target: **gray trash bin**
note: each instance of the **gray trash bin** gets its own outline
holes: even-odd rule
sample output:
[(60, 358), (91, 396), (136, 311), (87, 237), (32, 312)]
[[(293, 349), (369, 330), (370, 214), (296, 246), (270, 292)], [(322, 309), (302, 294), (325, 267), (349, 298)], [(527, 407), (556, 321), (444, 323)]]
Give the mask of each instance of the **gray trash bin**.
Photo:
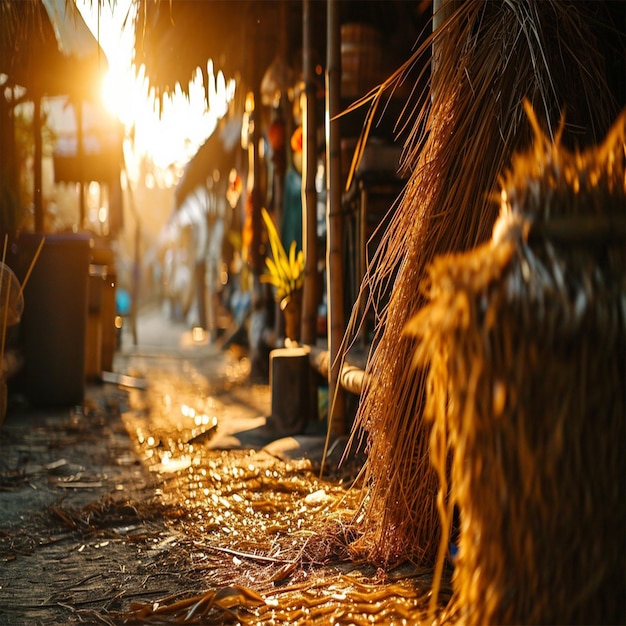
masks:
[[(36, 406), (68, 406), (83, 403), (85, 388), (85, 353), (88, 306), (88, 279), (91, 238), (85, 234), (45, 234), (45, 241), (24, 289), (24, 310), (20, 325), (20, 336), (24, 359), (24, 364), (21, 376), (21, 387), (29, 402)], [(24, 234), (18, 240), (19, 278), (23, 280), (40, 244), (43, 234)]]

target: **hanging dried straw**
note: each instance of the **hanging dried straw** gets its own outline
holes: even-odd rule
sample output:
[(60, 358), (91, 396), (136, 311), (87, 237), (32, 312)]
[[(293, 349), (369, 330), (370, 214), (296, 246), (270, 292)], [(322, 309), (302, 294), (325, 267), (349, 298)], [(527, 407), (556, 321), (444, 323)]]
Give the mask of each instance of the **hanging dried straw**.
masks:
[[(438, 257), (430, 266), (426, 286), (428, 302), (407, 326), (407, 332), (420, 338), (414, 360), (420, 368), (428, 368), (426, 415), (434, 420), (431, 442), (432, 461), (443, 480), (439, 492), (443, 528), (449, 528), (452, 505), (460, 510), (459, 555), (454, 576), (454, 611), (462, 623), (482, 624), (529, 623), (624, 623), (626, 619), (623, 591), (626, 586), (626, 458), (622, 452), (626, 434), (626, 110), (622, 114), (602, 146), (572, 153), (543, 137), (530, 110), (536, 134), (534, 149), (517, 156), (502, 182), (501, 211), (491, 242), (468, 253)], [(449, 498), (446, 478), (451, 457)]]
[(425, 303), (419, 289), (427, 264), (438, 254), (469, 249), (489, 238), (498, 210), (489, 198), (514, 150), (529, 143), (532, 137), (524, 118), (522, 101), (526, 96), (540, 115), (549, 135), (557, 128), (562, 105), (567, 102), (568, 124), (563, 131), (563, 141), (590, 141), (599, 129), (604, 134), (616, 112), (610, 110), (604, 71), (590, 20), (583, 18), (587, 3), (508, 1), (454, 3), (455, 11), (416, 53), (414, 58), (371, 97), (374, 111), (384, 89), (403, 79), (418, 58), (428, 54), (434, 42), (443, 50), (437, 69), (437, 95), (431, 104), (429, 90), (424, 91), (412, 114), (407, 109), (405, 122), (413, 127), (405, 149), (404, 165), (412, 174), (396, 210), (391, 216), (377, 253), (367, 272), (366, 282), (377, 321), (373, 347), (366, 367), (369, 381), (362, 395), (353, 432), (367, 432), (367, 457), (362, 506), (353, 519), (360, 535), (351, 548), (362, 557), (387, 567), (406, 558), (424, 564), (435, 563), (441, 533), (437, 507), (438, 479), (429, 459), (429, 423), (421, 418), (425, 388), (425, 372), (411, 367), (415, 344), (403, 333), (405, 325)]

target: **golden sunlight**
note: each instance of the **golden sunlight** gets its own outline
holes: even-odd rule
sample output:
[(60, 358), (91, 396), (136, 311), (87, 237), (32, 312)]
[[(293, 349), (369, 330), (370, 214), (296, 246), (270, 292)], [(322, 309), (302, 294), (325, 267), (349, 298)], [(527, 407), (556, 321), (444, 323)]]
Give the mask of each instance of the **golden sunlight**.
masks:
[(228, 102), (234, 95), (235, 81), (227, 82), (220, 71), (216, 77), (210, 59), (207, 65), (209, 84), (203, 85), (202, 73), (199, 69), (189, 82), (188, 97), (177, 84), (174, 92), (163, 96), (160, 107), (146, 78), (143, 66), (137, 68), (132, 64), (134, 39), (132, 13), (134, 6), (132, 0), (116, 0), (113, 7), (93, 0), (74, 0), (86, 23), (99, 42), (109, 62), (109, 71), (102, 85), (103, 104), (123, 125), (128, 138), (133, 137), (133, 142), (127, 141), (125, 147), (127, 170), (131, 179), (137, 179), (142, 159), (148, 159), (155, 170), (156, 183), (165, 186), (175, 185), (178, 179), (172, 172), (178, 173), (215, 129), (218, 121), (227, 111)]

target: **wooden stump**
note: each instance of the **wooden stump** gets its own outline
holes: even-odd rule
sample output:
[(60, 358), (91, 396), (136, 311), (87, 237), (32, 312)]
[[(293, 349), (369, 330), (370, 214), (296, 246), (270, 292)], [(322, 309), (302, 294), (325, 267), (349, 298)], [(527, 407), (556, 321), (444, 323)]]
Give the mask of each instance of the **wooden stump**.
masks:
[(286, 436), (303, 433), (309, 420), (310, 412), (310, 374), (309, 355), (307, 350), (300, 347), (271, 350), (270, 358), (271, 414), (268, 418), (267, 423), (278, 434)]

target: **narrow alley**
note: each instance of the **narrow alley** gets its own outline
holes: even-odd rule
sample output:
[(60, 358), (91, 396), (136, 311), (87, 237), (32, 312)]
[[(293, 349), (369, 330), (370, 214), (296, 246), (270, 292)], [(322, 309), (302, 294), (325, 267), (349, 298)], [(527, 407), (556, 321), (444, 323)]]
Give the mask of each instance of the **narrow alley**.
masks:
[(277, 438), (267, 423), (271, 403), (269, 386), (247, 383), (247, 356), (194, 340), (184, 326), (166, 322), (158, 309), (148, 309), (138, 319), (138, 346), (125, 336), (108, 383), (88, 385), (84, 406), (55, 410), (31, 410), (12, 405), (1, 432), (0, 507), (0, 624), (143, 623), (260, 623), (295, 624), (351, 614), (351, 622), (401, 620), (425, 612), (431, 573), (406, 567), (386, 573), (348, 561), (348, 521), (358, 505), (358, 490), (349, 490), (358, 470), (354, 459), (337, 468), (342, 450), (331, 450), (328, 476), (318, 477), (324, 438), (321, 428), (302, 436)]

